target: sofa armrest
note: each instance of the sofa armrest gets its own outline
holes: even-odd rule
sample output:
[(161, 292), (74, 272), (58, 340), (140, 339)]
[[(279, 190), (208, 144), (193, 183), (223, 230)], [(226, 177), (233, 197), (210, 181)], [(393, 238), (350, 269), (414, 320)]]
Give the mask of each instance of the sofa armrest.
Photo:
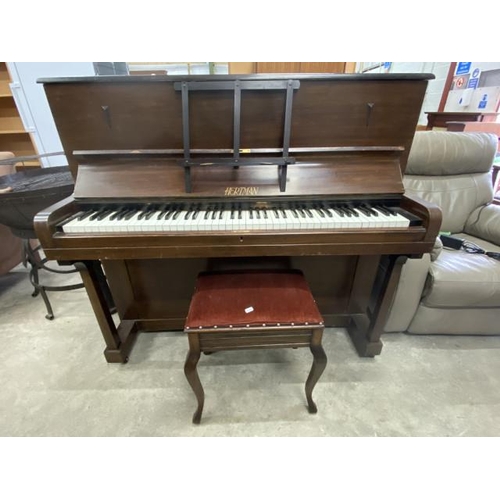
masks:
[(406, 331), (413, 318), (421, 300), (430, 267), (431, 258), (430, 254), (424, 254), (421, 259), (409, 259), (403, 267), (395, 295), (384, 330), (387, 332), (402, 332)]
[(490, 204), (478, 208), (471, 213), (466, 223), (464, 230), (467, 234), (478, 237), (497, 245), (500, 245), (500, 206), (496, 205)]

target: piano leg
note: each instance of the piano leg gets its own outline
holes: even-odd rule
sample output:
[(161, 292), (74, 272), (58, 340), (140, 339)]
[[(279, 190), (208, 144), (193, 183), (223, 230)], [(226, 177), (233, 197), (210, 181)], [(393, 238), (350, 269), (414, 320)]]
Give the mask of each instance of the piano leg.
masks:
[(366, 309), (366, 313), (360, 314), (352, 314), (350, 322), (348, 326), (348, 332), (355, 347), (360, 357), (373, 357), (380, 354), (383, 345), (380, 339), (383, 332), (389, 309), (393, 299), (400, 276), (403, 264), (408, 260), (406, 256), (389, 255), (381, 258), (373, 284), (371, 292), (371, 299), (369, 304)]
[(93, 309), (101, 330), (106, 346), (104, 353), (105, 359), (110, 363), (126, 363), (131, 350), (135, 341), (137, 334), (137, 329), (135, 321), (130, 320), (121, 322), (117, 329), (115, 325), (110, 310), (110, 301), (112, 296), (100, 264), (98, 261), (83, 261), (74, 263), (75, 267), (79, 270)]

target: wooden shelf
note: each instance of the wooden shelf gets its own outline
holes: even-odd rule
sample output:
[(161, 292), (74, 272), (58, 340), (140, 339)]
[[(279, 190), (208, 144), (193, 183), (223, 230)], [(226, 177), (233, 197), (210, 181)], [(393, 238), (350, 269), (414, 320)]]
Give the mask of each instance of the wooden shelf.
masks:
[(9, 151), (13, 152), (17, 156), (23, 156), (36, 155), (37, 153), (31, 141), (30, 135), (24, 131), (20, 133), (12, 133), (4, 134), (0, 135), (0, 151)]
[[(15, 154), (15, 156), (29, 156), (38, 154), (29, 132), (25, 130), (9, 85), (11, 81), (6, 62), (0, 62), (0, 151), (9, 151)], [(40, 162), (36, 160), (22, 163), (18, 163), (19, 169), (40, 167)]]
[(28, 132), (23, 129), (10, 129), (6, 130), (0, 129), (0, 135), (16, 134), (20, 134), (24, 133), (25, 134), (29, 134), (29, 132)]

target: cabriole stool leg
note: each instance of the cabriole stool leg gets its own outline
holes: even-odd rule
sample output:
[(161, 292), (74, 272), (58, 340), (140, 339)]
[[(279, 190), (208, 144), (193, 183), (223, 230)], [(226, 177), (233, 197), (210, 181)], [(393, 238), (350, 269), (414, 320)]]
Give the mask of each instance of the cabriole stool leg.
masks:
[(313, 363), (307, 380), (305, 385), (305, 389), (309, 413), (317, 413), (317, 407), (312, 398), (312, 392), (317, 382), (325, 369), (327, 362), (327, 358), (321, 344), (323, 328), (313, 329), (310, 347), (310, 349), (313, 355)]
[(204, 401), (204, 391), (197, 372), (197, 364), (200, 357), (200, 348), (198, 335), (193, 333), (189, 333), (188, 336), (190, 348), (185, 361), (184, 370), (185, 375), (198, 401), (198, 406), (193, 416), (192, 422), (195, 424), (200, 424)]

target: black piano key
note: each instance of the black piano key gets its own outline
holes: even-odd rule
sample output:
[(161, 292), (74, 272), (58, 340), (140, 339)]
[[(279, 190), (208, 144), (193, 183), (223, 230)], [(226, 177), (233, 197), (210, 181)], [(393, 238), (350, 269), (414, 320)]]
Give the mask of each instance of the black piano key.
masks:
[(138, 220), (142, 220), (143, 216), (144, 217), (146, 213), (146, 209), (145, 207), (139, 210), (139, 214), (137, 218)]
[(347, 217), (359, 217), (359, 213), (352, 207), (348, 206), (344, 206), (342, 207)]
[(130, 209), (130, 208), (121, 212), (116, 218), (116, 220), (129, 220), (124, 218), (128, 216), (130, 216), (128, 218), (134, 217), (133, 216), (138, 211), (135, 209)]
[(153, 210), (147, 212), (145, 215), (144, 219), (147, 220), (151, 219), (156, 212), (156, 210), (155, 209), (151, 209)]
[(161, 220), (165, 218), (168, 212), (166, 211), (168, 210), (164, 210), (160, 212), (157, 217), (157, 220)]
[(397, 215), (392, 207), (388, 207), (384, 205), (383, 207), (388, 211), (391, 216), (397, 216)]
[(94, 212), (93, 210), (89, 210), (84, 212), (79, 216), (78, 220), (81, 221), (86, 219), (86, 218), (91, 216)]
[(322, 210), (326, 213), (328, 217), (332, 218), (333, 217), (333, 213), (332, 212), (329, 208), (322, 206)]
[(325, 218), (325, 215), (321, 208), (322, 207), (316, 206), (313, 207), (313, 210), (316, 211), (321, 218)]
[(168, 220), (173, 216), (177, 209), (177, 204), (173, 204), (170, 208), (168, 212), (164, 218), (166, 220)]
[(387, 216), (393, 215), (391, 212), (384, 207), (380, 205), (375, 205), (374, 208), (383, 214)]
[(97, 217), (97, 220), (101, 221), (109, 215), (115, 211), (112, 209), (108, 209), (104, 211)]
[(192, 216), (192, 220), (195, 220), (198, 216), (201, 210), (201, 205), (199, 204), (194, 207), (194, 211)]
[(280, 210), (282, 214), (283, 218), (287, 218), (287, 215), (284, 209), (282, 208), (280, 208)]
[(105, 212), (105, 209), (101, 209), (95, 212), (89, 217), (89, 221), (93, 221), (97, 219), (101, 214)]
[(367, 209), (371, 215), (376, 216), (378, 215), (376, 211), (374, 210), (373, 209), (373, 208), (366, 204), (363, 204), (363, 207)]
[(306, 214), (309, 218), (314, 218), (314, 216), (310, 209), (308, 207), (304, 207), (304, 210)]
[(338, 206), (332, 206), (333, 210), (341, 217), (345, 217), (346, 213)]
[(159, 207), (158, 207), (157, 211), (159, 211), (160, 212), (157, 217), (157, 220), (159, 220), (164, 217), (164, 216), (167, 212), (167, 206), (168, 205), (164, 204)]
[(298, 208), (297, 206), (297, 209), (302, 217), (306, 217), (306, 215), (302, 207), (303, 206), (299, 206)]
[(136, 209), (132, 209), (134, 210), (131, 210), (124, 215), (123, 220), (129, 220), (133, 218), (138, 212), (138, 210)]
[(120, 208), (119, 208), (110, 216), (110, 220), (115, 220), (122, 214), (129, 210), (124, 207)]
[[(150, 218), (153, 214), (157, 211), (157, 207), (154, 205), (148, 205), (147, 209), (144, 211), (144, 215), (143, 218), (146, 219)], [(152, 215), (150, 215), (151, 213)]]
[(61, 226), (66, 224), (74, 220), (79, 218), (81, 215), (85, 214), (85, 211), (79, 211), (61, 222), (58, 226)]
[(371, 213), (369, 210), (362, 206), (358, 206), (357, 209), (359, 211), (364, 215), (368, 217), (371, 217), (372, 214)]
[(214, 208), (210, 210), (211, 218), (213, 220), (215, 220), (217, 217), (217, 204), (216, 204), (212, 207)]
[(184, 216), (184, 220), (188, 220), (190, 217), (194, 212), (194, 210), (193, 205), (189, 205), (186, 209), (186, 214)]

